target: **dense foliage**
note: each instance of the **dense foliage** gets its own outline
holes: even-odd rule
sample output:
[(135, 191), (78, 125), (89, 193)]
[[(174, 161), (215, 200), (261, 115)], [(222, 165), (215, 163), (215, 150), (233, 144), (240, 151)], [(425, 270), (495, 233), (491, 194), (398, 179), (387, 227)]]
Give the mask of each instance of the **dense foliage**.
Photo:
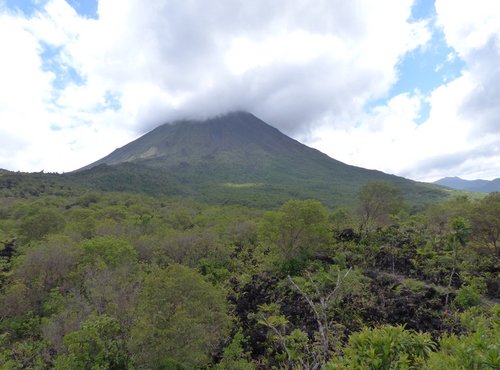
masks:
[(494, 192), (479, 200), (460, 197), (434, 205), (418, 212), (405, 206), (402, 193), (382, 183), (369, 184), (359, 192), (357, 207), (328, 209), (317, 200), (290, 200), (271, 210), (238, 205), (217, 205), (164, 196), (152, 197), (135, 193), (88, 191), (41, 174), (41, 182), (19, 176), (16, 183), (2, 184), (0, 206), (0, 369), (171, 369), (180, 368), (253, 369), (262, 368), (327, 369), (498, 369), (500, 365), (500, 276), (500, 194)]

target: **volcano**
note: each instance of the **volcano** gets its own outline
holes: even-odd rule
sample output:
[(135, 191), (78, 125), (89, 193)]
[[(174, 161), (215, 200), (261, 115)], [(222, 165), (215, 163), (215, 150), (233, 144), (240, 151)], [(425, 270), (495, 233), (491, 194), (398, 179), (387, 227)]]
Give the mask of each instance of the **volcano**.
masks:
[(148, 193), (160, 192), (191, 196), (208, 201), (264, 205), (278, 204), (291, 198), (305, 199), (310, 198), (317, 199), (330, 206), (352, 205), (360, 188), (368, 182), (385, 181), (401, 189), (407, 200), (414, 205), (436, 201), (446, 196), (445, 192), (437, 186), (417, 182), (400, 177), (349, 165), (334, 159), (289, 137), (250, 113), (244, 112), (233, 112), (204, 120), (181, 120), (161, 125), (137, 139), (111, 153), (105, 157), (77, 171), (75, 176), (86, 177), (93, 182), (97, 179), (104, 184), (124, 186), (127, 179), (120, 179), (120, 176), (139, 178), (151, 189)]

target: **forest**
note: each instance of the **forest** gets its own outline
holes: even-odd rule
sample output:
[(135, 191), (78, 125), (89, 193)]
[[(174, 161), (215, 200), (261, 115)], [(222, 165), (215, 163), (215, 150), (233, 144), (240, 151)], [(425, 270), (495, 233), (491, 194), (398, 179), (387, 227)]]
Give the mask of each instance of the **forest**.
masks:
[(35, 188), (28, 177), (14, 187), (2, 182), (0, 198), (0, 369), (500, 369), (500, 193), (491, 193), (477, 199), (459, 195), (417, 210), (407, 205), (401, 191), (385, 182), (368, 183), (358, 192), (354, 207), (329, 207), (314, 199), (291, 199), (276, 207), (254, 207), (245, 205), (201, 202), (187, 197), (153, 196), (131, 192), (109, 192), (76, 188), (63, 182), (55, 183), (50, 180)]

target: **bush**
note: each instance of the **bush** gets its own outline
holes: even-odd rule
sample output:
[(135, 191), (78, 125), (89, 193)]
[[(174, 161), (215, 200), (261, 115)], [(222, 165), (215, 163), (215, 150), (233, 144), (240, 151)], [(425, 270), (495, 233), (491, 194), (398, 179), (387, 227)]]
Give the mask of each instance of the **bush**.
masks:
[(481, 299), (481, 296), (477, 288), (473, 286), (463, 286), (457, 291), (456, 296), (454, 300), (454, 304), (458, 307), (462, 309), (466, 309), (475, 306), (479, 304)]
[(429, 333), (422, 334), (407, 330), (402, 326), (393, 326), (388, 325), (373, 329), (366, 328), (360, 332), (352, 335), (345, 349), (345, 357), (333, 360), (327, 364), (326, 369), (397, 369), (422, 368), (430, 354), (435, 347), (435, 343), (431, 339)]

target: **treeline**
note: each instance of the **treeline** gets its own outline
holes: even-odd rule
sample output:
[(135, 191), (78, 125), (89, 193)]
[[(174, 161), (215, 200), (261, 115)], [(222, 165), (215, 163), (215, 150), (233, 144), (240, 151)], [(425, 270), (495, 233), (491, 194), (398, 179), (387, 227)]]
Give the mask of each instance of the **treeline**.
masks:
[(89, 192), (42, 195), (28, 197), (4, 196), (0, 205), (0, 369), (188, 369), (195, 368), (240, 369), (280, 368), (291, 369), (423, 369), (496, 369), (500, 367), (500, 276), (500, 194), (494, 193), (474, 202), (462, 196), (414, 213), (405, 204), (402, 194), (385, 183), (370, 183), (360, 190), (357, 209), (328, 209), (316, 200), (291, 200), (271, 211), (240, 206), (206, 205), (192, 201), (124, 193)]

